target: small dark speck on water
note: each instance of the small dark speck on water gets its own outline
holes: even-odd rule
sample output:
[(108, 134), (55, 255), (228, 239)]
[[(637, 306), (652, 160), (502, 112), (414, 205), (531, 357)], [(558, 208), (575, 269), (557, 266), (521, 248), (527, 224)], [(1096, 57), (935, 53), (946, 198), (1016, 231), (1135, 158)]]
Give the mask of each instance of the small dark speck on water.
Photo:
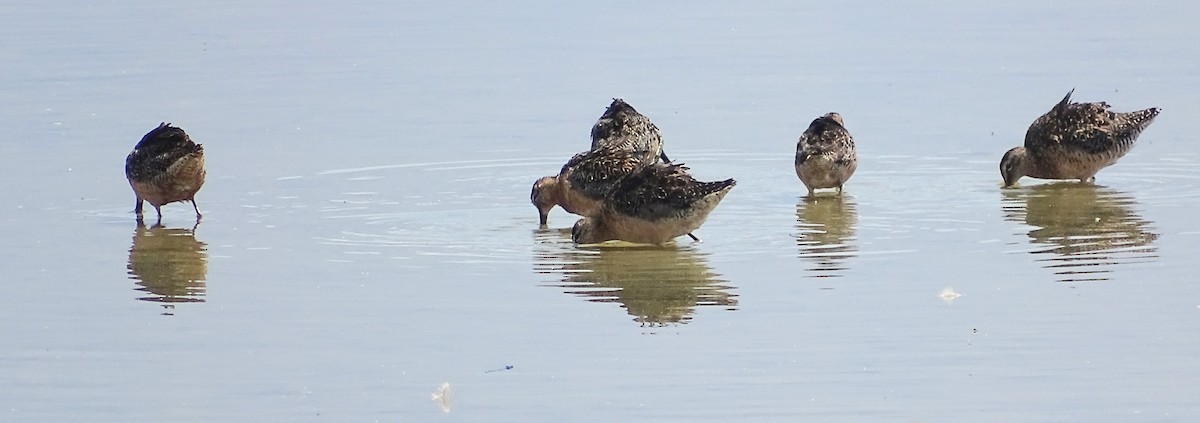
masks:
[(490, 373), (504, 371), (513, 369), (515, 367), (512, 365), (507, 365), (503, 368), (499, 368), (486, 371), (484, 372), (486, 373)]

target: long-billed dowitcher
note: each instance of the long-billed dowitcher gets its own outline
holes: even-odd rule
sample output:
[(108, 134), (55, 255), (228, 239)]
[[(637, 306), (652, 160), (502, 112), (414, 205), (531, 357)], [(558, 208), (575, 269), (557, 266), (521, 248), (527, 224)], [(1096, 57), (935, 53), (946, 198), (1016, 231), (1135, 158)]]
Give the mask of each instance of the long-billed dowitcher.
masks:
[(617, 182), (646, 164), (628, 151), (601, 146), (593, 150), (577, 154), (562, 167), (558, 175), (540, 178), (533, 184), (530, 200), (538, 208), (540, 224), (545, 225), (550, 211), (557, 204), (571, 213), (584, 216), (591, 216), (598, 213), (605, 196)]
[(656, 162), (661, 159), (664, 163), (670, 161), (663, 150), (663, 143), (660, 130), (649, 118), (643, 115), (622, 99), (615, 98), (591, 129), (592, 149), (596, 149), (601, 146), (631, 152), (640, 160), (648, 164)]
[(817, 189), (836, 188), (839, 195), (845, 183), (855, 172), (857, 165), (856, 151), (853, 139), (845, 127), (841, 115), (835, 112), (831, 112), (813, 120), (797, 142), (794, 166), (796, 173), (808, 190), (808, 194), (812, 195)]
[(663, 244), (679, 236), (691, 233), (703, 224), (710, 213), (736, 183), (733, 179), (714, 182), (699, 182), (687, 173), (687, 166), (659, 163), (642, 167), (618, 182), (607, 194), (598, 214), (585, 217), (577, 222), (572, 229), (572, 241), (581, 244), (590, 244), (613, 240), (621, 240), (634, 243)]
[(168, 123), (161, 123), (158, 127), (146, 134), (126, 158), (125, 173), (136, 197), (135, 213), (138, 219), (142, 220), (142, 209), (143, 201), (149, 202), (155, 209), (161, 222), (161, 206), (174, 202), (187, 201), (192, 202), (198, 222), (202, 216), (195, 201), (195, 195), (203, 184), (206, 176), (204, 153), (202, 146), (193, 142), (183, 130)]
[[(589, 151), (577, 154), (562, 167), (559, 175), (540, 178), (534, 183), (531, 194), (531, 202), (539, 209), (539, 224), (546, 225), (549, 211), (556, 205), (560, 205), (569, 212), (586, 216), (607, 189), (609, 183), (632, 172), (634, 166), (668, 160), (662, 150), (661, 134), (657, 126), (622, 99), (615, 98), (591, 129), (592, 144)], [(573, 185), (567, 183), (569, 178), (574, 178)], [(569, 196), (572, 190), (584, 189)]]
[(1109, 112), (1109, 105), (1103, 102), (1083, 103), (1074, 103), (1070, 101), (1072, 90), (1048, 112), (1034, 121), (1027, 131), (1023, 147), (1015, 147), (1005, 153), (1000, 163), (1000, 170), (1005, 186), (1013, 186), (1023, 176), (1045, 179), (1077, 179), (1083, 182), (1092, 182), (1096, 173), (1105, 167), (1110, 166), (1131, 150), (1141, 132), (1151, 124), (1160, 111), (1156, 107), (1127, 113)]

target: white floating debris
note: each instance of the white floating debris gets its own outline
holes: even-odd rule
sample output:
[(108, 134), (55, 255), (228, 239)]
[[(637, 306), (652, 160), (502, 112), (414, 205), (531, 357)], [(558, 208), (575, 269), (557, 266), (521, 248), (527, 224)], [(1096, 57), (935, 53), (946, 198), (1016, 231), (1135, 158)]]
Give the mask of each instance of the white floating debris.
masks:
[(441, 384), (432, 395), (432, 399), (441, 409), (443, 413), (450, 413), (452, 404), (451, 399), (451, 388), (449, 382)]
[(948, 304), (951, 303), (963, 295), (958, 293), (948, 286), (947, 288), (943, 289), (939, 295), (942, 300)]

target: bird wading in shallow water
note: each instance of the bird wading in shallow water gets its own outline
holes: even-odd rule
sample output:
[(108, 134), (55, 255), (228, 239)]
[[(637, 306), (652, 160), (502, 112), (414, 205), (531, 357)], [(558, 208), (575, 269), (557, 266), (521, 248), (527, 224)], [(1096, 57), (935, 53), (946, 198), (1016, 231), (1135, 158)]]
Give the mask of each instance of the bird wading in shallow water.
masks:
[(648, 244), (663, 244), (679, 236), (691, 233), (702, 225), (713, 210), (736, 183), (733, 179), (715, 182), (699, 182), (687, 173), (688, 168), (681, 165), (659, 163), (642, 167), (632, 174), (619, 181), (605, 197), (599, 213), (579, 220), (572, 229), (572, 240), (579, 244), (591, 244), (614, 240)]
[(630, 105), (622, 99), (615, 98), (591, 129), (592, 149), (604, 147), (632, 152), (639, 160), (647, 164), (654, 163), (660, 160), (664, 162), (670, 162), (663, 150), (663, 143), (660, 130), (649, 118), (639, 113)]
[(601, 147), (594, 150), (577, 154), (562, 167), (558, 175), (543, 177), (536, 181), (532, 188), (530, 200), (539, 209), (539, 219), (541, 226), (546, 224), (550, 210), (557, 205), (571, 213), (583, 216), (592, 216), (598, 214), (605, 196), (619, 181), (646, 164), (630, 152), (606, 147)]
[(813, 120), (797, 142), (795, 160), (795, 171), (811, 195), (818, 189), (835, 188), (841, 194), (843, 186), (856, 170), (857, 164), (856, 150), (853, 139), (845, 128), (842, 116), (834, 111)]
[(642, 115), (621, 99), (615, 99), (591, 128), (592, 143), (589, 151), (575, 155), (563, 166), (558, 175), (539, 178), (533, 185), (530, 200), (539, 209), (539, 223), (546, 226), (549, 213), (554, 206), (561, 206), (570, 213), (587, 216), (608, 189), (608, 185), (630, 173), (639, 165), (653, 163), (666, 158), (662, 151), (662, 143), (660, 131), (646, 116)]
[(193, 142), (183, 130), (168, 123), (161, 123), (158, 127), (146, 134), (126, 158), (125, 173), (136, 197), (135, 212), (141, 222), (143, 201), (150, 203), (155, 209), (160, 223), (162, 216), (160, 206), (174, 202), (187, 201), (191, 202), (196, 213), (197, 222), (202, 218), (195, 201), (195, 195), (204, 183), (206, 172), (204, 166), (204, 152), (202, 146)]
[(1131, 150), (1141, 132), (1151, 124), (1160, 111), (1157, 107), (1126, 113), (1112, 112), (1105, 102), (1075, 103), (1070, 101), (1072, 90), (1049, 111), (1034, 121), (1027, 131), (1023, 147), (1015, 147), (1006, 152), (1000, 162), (1000, 172), (1006, 187), (1015, 185), (1021, 177), (1026, 176), (1043, 179), (1077, 179), (1083, 182), (1093, 182), (1095, 174), (1102, 169), (1113, 164)]
[[(663, 150), (661, 132), (657, 126), (622, 99), (615, 98), (591, 129), (592, 143), (590, 153), (602, 149), (607, 156), (599, 161), (592, 161), (593, 157), (580, 157), (590, 152), (579, 154), (572, 158), (557, 176), (547, 176), (535, 181), (531, 194), (531, 202), (539, 209), (539, 225), (546, 225), (549, 213), (557, 204), (572, 214), (587, 216), (602, 197), (610, 181), (597, 185), (590, 182), (577, 180), (579, 176), (591, 178), (596, 175), (611, 174), (622, 177), (632, 172), (631, 166), (652, 164), (661, 161), (670, 162)], [(572, 182), (571, 177), (564, 178), (568, 168), (581, 168), (582, 173), (571, 172), (577, 177)], [(617, 152), (627, 153), (634, 162), (624, 157), (617, 159), (610, 155)], [(585, 159), (593, 162), (581, 166), (578, 162)], [(693, 240), (700, 241), (697, 237), (688, 233)], [(606, 169), (602, 166), (615, 166)]]

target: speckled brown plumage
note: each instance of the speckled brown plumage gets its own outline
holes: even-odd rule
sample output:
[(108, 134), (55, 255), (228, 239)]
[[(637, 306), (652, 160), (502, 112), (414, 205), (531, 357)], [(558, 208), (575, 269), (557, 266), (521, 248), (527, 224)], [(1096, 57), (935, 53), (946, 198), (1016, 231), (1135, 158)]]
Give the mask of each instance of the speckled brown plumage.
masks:
[(127, 157), (125, 168), (127, 178), (136, 196), (135, 212), (139, 220), (142, 218), (142, 201), (148, 202), (154, 207), (161, 222), (161, 206), (174, 202), (185, 201), (192, 202), (198, 221), (202, 216), (195, 202), (195, 195), (204, 183), (206, 172), (204, 166), (204, 152), (202, 146), (193, 142), (183, 130), (163, 122), (158, 127), (146, 134)]
[(543, 177), (534, 183), (531, 193), (531, 202), (539, 208), (540, 224), (546, 224), (549, 211), (557, 204), (571, 213), (584, 216), (596, 215), (605, 196), (617, 182), (645, 164), (630, 152), (601, 146), (597, 149), (577, 154), (570, 159), (561, 169), (558, 175)]
[(592, 149), (604, 147), (632, 152), (639, 160), (648, 163), (654, 163), (660, 159), (664, 162), (670, 162), (663, 150), (663, 143), (660, 130), (649, 118), (641, 114), (622, 99), (616, 98), (609, 106), (591, 129)]
[(598, 214), (586, 217), (575, 224), (572, 232), (575, 243), (588, 244), (614, 240), (620, 240), (637, 243), (662, 244), (698, 229), (706, 220), (709, 214), (736, 183), (733, 179), (715, 182), (699, 182), (687, 173), (687, 168), (681, 165), (667, 164), (653, 164), (641, 168), (618, 182), (607, 195)]
[(539, 211), (539, 222), (543, 225), (547, 224), (549, 211), (557, 205), (572, 213), (587, 216), (594, 214), (601, 199), (613, 180), (628, 174), (637, 166), (670, 161), (662, 150), (662, 138), (658, 127), (622, 99), (614, 99), (591, 129), (591, 150), (576, 155), (565, 165), (559, 175), (540, 178), (533, 185), (530, 198)]
[(1083, 103), (1074, 103), (1070, 101), (1073, 90), (1048, 112), (1033, 122), (1027, 131), (1024, 146), (1011, 149), (1001, 158), (1000, 169), (1005, 185), (1011, 186), (1024, 176), (1045, 179), (1076, 179), (1086, 182), (1093, 181), (1096, 173), (1102, 169), (1113, 164), (1131, 150), (1141, 132), (1151, 124), (1160, 111), (1157, 107), (1126, 113), (1112, 112), (1109, 105), (1103, 102)]
[(845, 183), (853, 174), (857, 166), (857, 157), (853, 138), (845, 128), (842, 116), (834, 111), (813, 120), (797, 142), (794, 166), (796, 173), (806, 187), (810, 195), (818, 189), (836, 188), (840, 194)]

